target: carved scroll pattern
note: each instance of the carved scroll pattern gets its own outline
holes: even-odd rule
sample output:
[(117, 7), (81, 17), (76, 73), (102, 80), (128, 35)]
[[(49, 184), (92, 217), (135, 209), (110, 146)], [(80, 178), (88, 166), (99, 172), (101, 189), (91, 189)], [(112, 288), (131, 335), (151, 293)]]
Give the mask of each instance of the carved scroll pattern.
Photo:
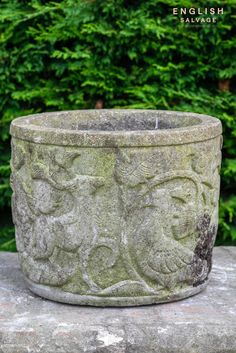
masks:
[[(163, 291), (171, 291), (177, 284), (198, 285), (206, 280), (210, 267), (210, 252), (213, 245), (217, 226), (215, 221), (218, 196), (217, 184), (219, 180), (219, 167), (220, 163), (219, 148), (216, 144), (212, 154), (212, 162), (206, 174), (206, 157), (194, 153), (189, 155), (189, 167), (184, 170), (167, 170), (160, 173), (158, 162), (155, 155), (148, 154), (134, 155), (123, 150), (114, 151), (116, 161), (112, 180), (108, 180), (103, 176), (87, 174), (79, 174), (73, 166), (76, 160), (80, 159), (82, 150), (38, 145), (21, 141), (13, 141), (12, 179), (14, 220), (16, 227), (16, 237), (23, 270), (32, 281), (53, 286), (61, 287), (65, 290), (86, 294), (104, 296), (140, 295), (153, 295)], [(100, 275), (99, 266), (103, 266), (105, 271), (112, 271), (116, 276), (119, 261), (124, 274), (109, 284), (101, 285), (98, 279)], [(111, 184), (110, 194), (102, 191), (107, 184)], [(119, 201), (112, 208), (111, 195)]]
[(217, 142), (211, 152), (210, 159), (199, 153), (190, 153), (188, 169), (182, 170), (177, 169), (162, 173), (155, 172), (155, 157), (145, 158), (134, 165), (135, 156), (130, 156), (121, 150), (117, 159), (116, 178), (120, 188), (120, 196), (122, 200), (125, 221), (123, 232), (123, 260), (140, 281), (156, 289), (156, 293), (163, 290), (171, 290), (179, 283), (197, 286), (206, 280), (211, 268), (211, 254), (217, 230), (217, 209), (219, 186), (219, 171), (221, 159)]

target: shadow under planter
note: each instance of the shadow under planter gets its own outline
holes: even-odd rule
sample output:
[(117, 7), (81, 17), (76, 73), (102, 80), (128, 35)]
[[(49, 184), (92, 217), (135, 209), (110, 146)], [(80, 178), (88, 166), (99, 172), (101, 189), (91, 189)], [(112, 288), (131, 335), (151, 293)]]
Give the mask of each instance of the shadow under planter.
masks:
[(198, 293), (206, 286), (211, 268), (212, 249), (214, 244), (218, 222), (219, 174), (221, 159), (222, 130), (220, 121), (212, 117), (198, 114), (166, 111), (144, 110), (82, 110), (39, 114), (16, 119), (11, 123), (12, 146), (12, 180), (13, 196), (12, 205), (14, 222), (16, 227), (16, 241), (22, 270), (30, 289), (41, 296), (66, 303), (101, 306), (127, 306), (166, 302), (183, 298)]

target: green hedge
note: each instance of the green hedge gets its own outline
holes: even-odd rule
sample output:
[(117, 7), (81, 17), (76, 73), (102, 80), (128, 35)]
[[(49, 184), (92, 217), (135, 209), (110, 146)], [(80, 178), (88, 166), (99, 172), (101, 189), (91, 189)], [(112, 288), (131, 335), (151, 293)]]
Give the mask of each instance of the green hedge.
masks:
[[(191, 111), (213, 115), (221, 119), (224, 127), (224, 138), (220, 219), (218, 243), (234, 243), (236, 239), (236, 169), (235, 153), (236, 121), (235, 117), (236, 107), (236, 27), (236, 0), (207, 1), (207, 6), (224, 7), (224, 15), (220, 16), (217, 24), (205, 25), (199, 27), (183, 25), (172, 13), (172, 7), (192, 7), (192, 1), (158, 0), (86, 0), (65, 0), (55, 1), (33, 0), (1, 0), (0, 11), (0, 107), (1, 114), (0, 125), (0, 205), (3, 215), (0, 248), (14, 250), (14, 234), (9, 215), (10, 198), (11, 192), (9, 186), (9, 124), (15, 117), (43, 111), (89, 108), (94, 108), (97, 102), (107, 108), (123, 107), (128, 108), (165, 109)], [(206, 8), (206, 0), (194, 1), (195, 7)]]

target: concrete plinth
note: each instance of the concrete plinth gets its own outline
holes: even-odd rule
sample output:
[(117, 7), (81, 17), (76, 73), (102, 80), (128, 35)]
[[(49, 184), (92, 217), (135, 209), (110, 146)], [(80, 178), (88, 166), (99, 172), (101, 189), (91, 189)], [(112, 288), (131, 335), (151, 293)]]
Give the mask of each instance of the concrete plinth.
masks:
[(18, 264), (17, 254), (9, 253), (0, 253), (0, 353), (85, 353), (97, 352), (102, 353), (225, 353), (236, 353), (236, 247), (222, 247), (214, 249), (213, 266), (209, 285), (202, 293), (181, 301), (165, 304), (126, 308), (102, 308), (75, 306), (53, 302), (36, 296), (28, 290)]

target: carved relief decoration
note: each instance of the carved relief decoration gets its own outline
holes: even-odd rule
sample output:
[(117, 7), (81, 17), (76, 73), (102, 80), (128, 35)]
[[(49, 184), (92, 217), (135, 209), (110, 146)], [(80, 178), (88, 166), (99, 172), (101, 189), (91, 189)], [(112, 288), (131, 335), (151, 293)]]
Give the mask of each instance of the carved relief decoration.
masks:
[[(156, 295), (161, 292), (171, 292), (176, 285), (187, 286), (197, 286), (206, 280), (211, 267), (211, 253), (217, 229), (220, 157), (218, 137), (209, 151), (208, 143), (202, 143), (201, 152), (193, 145), (188, 147), (189, 151), (185, 147), (167, 146), (160, 148), (142, 148), (102, 149), (98, 152), (93, 149), (42, 145), (14, 139), (12, 143), (13, 155), (12, 162), (13, 214), (16, 231), (17, 245), (24, 273), (31, 281), (60, 288), (75, 293), (100, 296), (109, 296)], [(96, 165), (100, 157), (102, 161), (101, 166)]]

